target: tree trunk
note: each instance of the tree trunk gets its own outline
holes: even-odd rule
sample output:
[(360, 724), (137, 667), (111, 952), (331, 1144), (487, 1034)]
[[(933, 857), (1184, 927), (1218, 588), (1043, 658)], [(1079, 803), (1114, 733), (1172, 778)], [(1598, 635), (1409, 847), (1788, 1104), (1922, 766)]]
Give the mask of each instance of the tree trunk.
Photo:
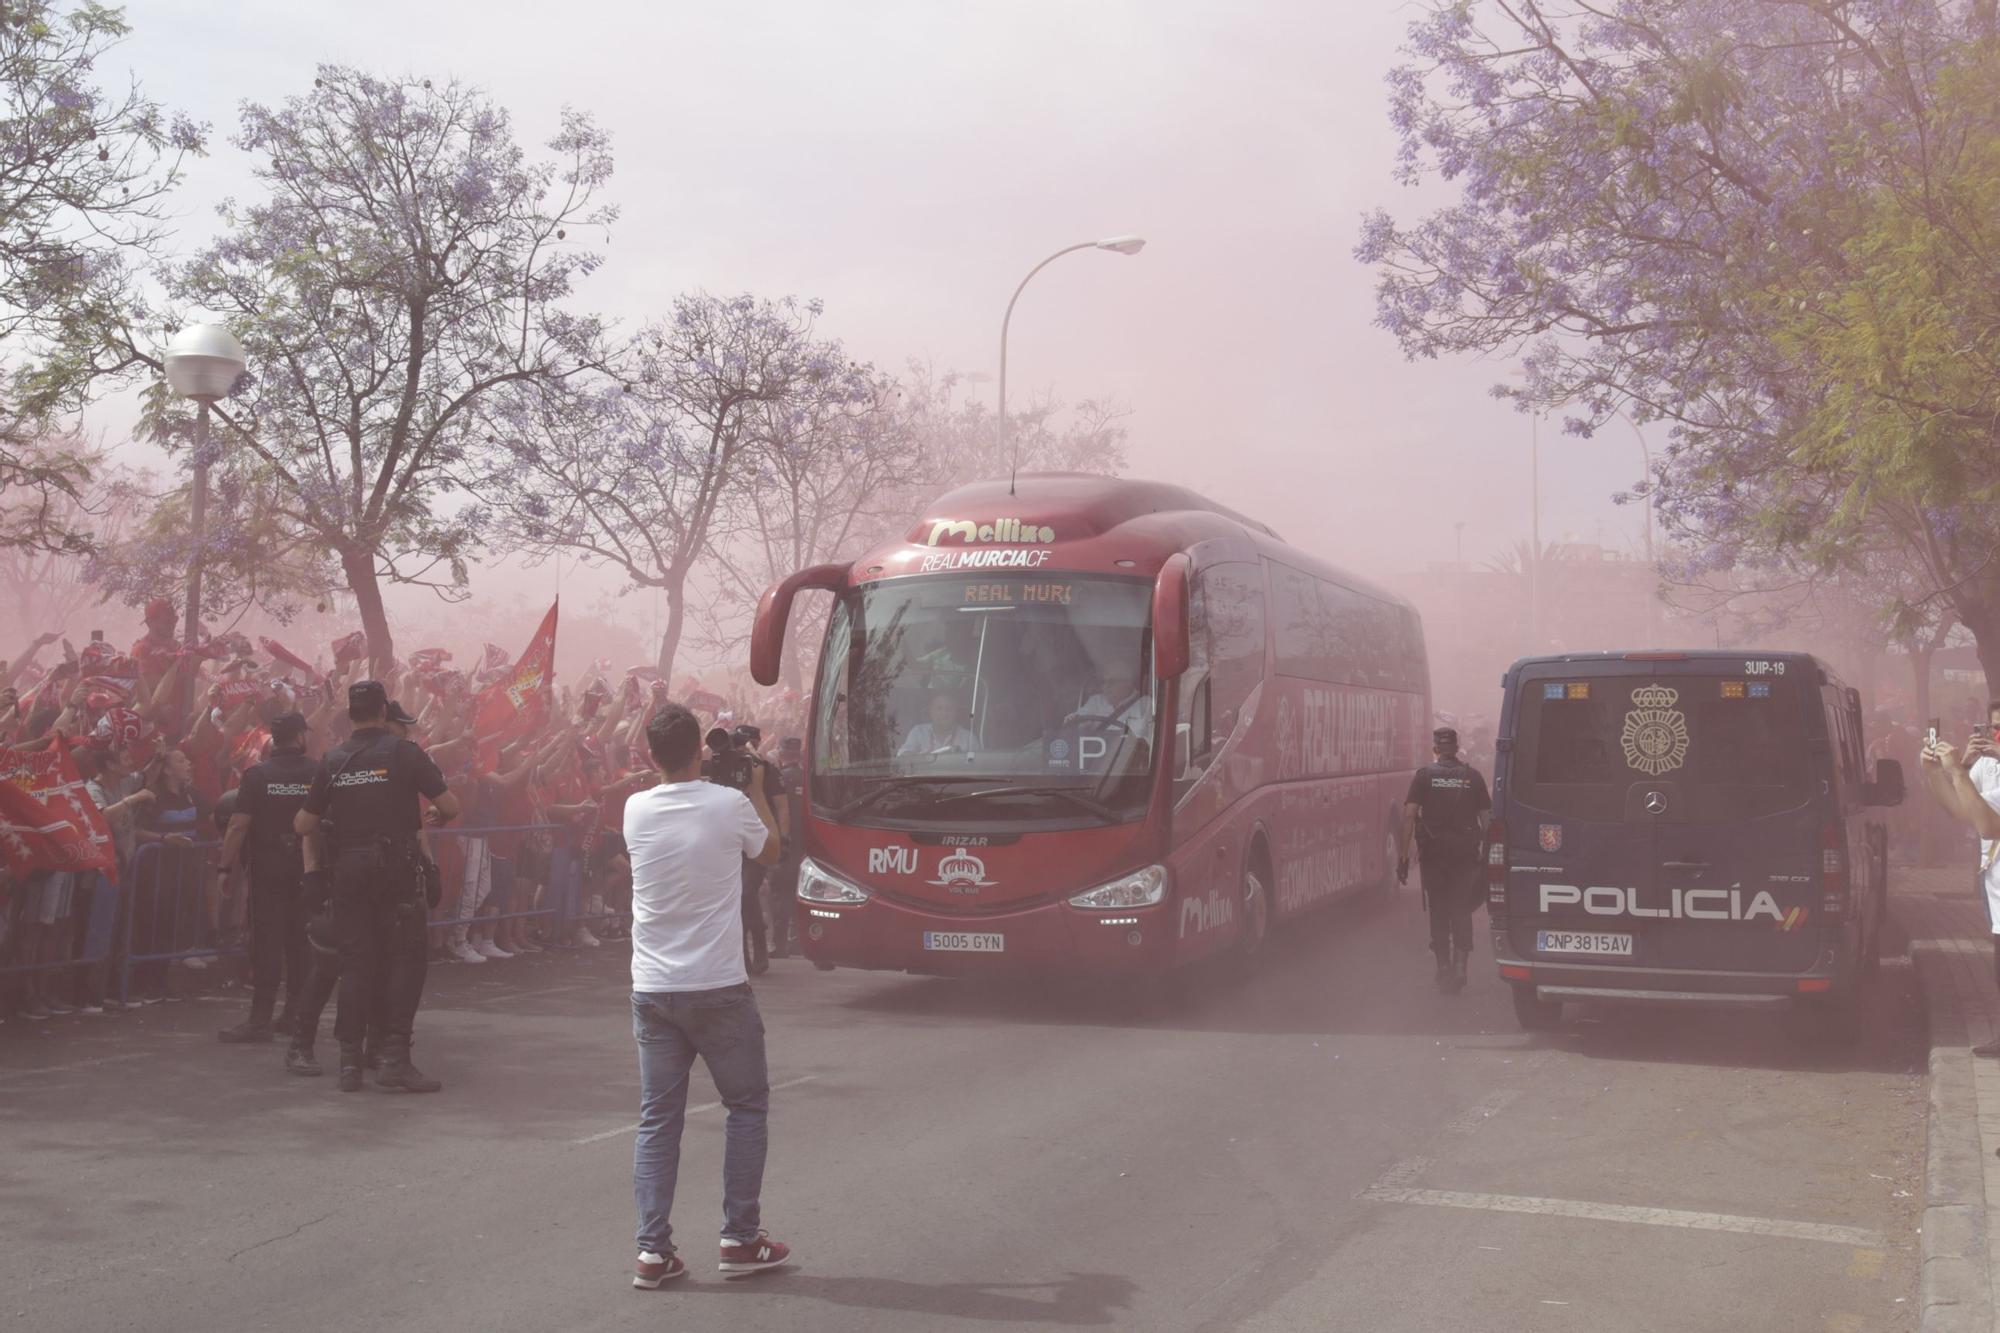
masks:
[(1990, 701), (2000, 696), (1995, 693), (1996, 682), (2000, 682), (2000, 613), (1973, 616), (1960, 615), (1961, 622), (1974, 636), (1976, 653), (1985, 676), (1986, 690), (1984, 698)]
[(673, 689), (673, 669), (685, 622), (684, 585), (684, 574), (664, 589), (667, 602), (667, 619), (659, 650), (657, 665), (662, 680), (667, 681), (669, 690)]
[(355, 598), (367, 641), (372, 677), (379, 679), (387, 672), (393, 660), (393, 641), (387, 620), (372, 550), (352, 549), (341, 551), (341, 561), (350, 591)]

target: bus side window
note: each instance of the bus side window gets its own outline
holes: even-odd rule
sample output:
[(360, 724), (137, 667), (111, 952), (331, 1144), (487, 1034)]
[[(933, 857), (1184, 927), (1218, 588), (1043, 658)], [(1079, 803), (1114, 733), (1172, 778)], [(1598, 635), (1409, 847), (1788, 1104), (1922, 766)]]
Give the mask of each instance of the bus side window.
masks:
[(1209, 708), (1210, 632), (1204, 581), (1197, 579), (1189, 590), (1189, 666), (1180, 679), (1174, 734), (1174, 772), (1178, 781), (1190, 781), (1198, 775), (1210, 752), (1210, 719), (1213, 711)]
[(1203, 590), (1211, 642), (1207, 733), (1210, 748), (1220, 747), (1233, 732), (1252, 691), (1263, 678), (1266, 643), (1262, 567), (1248, 564), (1221, 564), (1202, 570), (1196, 582)]

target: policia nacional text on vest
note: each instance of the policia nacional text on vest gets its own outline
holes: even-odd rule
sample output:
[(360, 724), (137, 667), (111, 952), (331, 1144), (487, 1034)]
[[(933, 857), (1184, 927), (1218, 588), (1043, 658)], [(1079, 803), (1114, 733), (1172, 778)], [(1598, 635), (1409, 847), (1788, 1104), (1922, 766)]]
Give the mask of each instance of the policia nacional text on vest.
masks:
[[(356, 726), (352, 738), (325, 756), (295, 826), (307, 839), (307, 896), (330, 902), (332, 935), (339, 969), (339, 1008), (335, 1031), (340, 1047), (340, 1090), (360, 1089), (364, 1040), (373, 1014), (382, 1031), (382, 1067), (377, 1082), (386, 1090), (437, 1091), (438, 1081), (424, 1077), (409, 1060), (414, 1021), (426, 975), (427, 888), (434, 882), (421, 842), (420, 797), (432, 803), (428, 821), (439, 826), (458, 816), (460, 805), (434, 762), (414, 743), (392, 729), (391, 706), (382, 683), (370, 680), (349, 687), (349, 714)], [(397, 710), (396, 721), (405, 726), (408, 715)]]

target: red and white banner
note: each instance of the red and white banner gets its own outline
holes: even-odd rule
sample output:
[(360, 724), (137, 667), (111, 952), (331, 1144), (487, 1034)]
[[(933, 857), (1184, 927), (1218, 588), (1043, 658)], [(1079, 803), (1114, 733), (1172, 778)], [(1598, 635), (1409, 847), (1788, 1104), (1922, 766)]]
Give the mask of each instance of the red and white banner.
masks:
[(0, 858), (19, 874), (34, 870), (102, 870), (108, 877), (116, 878), (115, 848), (105, 818), (87, 791), (65, 742), (59, 735), (52, 744), (37, 752), (0, 747)]
[(280, 665), (302, 673), (307, 680), (317, 680), (318, 674), (314, 668), (300, 657), (273, 639), (266, 637), (259, 639), (259, 644), (265, 653)]

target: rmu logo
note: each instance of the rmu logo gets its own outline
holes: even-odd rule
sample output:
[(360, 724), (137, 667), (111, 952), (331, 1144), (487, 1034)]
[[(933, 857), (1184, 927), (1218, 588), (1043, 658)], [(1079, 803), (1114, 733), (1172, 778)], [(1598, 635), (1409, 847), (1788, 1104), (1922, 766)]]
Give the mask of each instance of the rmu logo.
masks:
[(1234, 899), (1212, 888), (1205, 898), (1190, 897), (1182, 899), (1179, 927), (1180, 938), (1185, 938), (1192, 934), (1197, 935), (1234, 921)]
[(895, 874), (914, 874), (918, 866), (918, 850), (914, 847), (873, 847), (868, 850), (868, 871), (872, 875)]
[(971, 521), (942, 519), (933, 521), (927, 541), (927, 545), (936, 546), (951, 538), (965, 544), (981, 543), (1048, 544), (1056, 540), (1053, 527), (1036, 525), (1017, 518), (1003, 518), (989, 524), (977, 524)]

